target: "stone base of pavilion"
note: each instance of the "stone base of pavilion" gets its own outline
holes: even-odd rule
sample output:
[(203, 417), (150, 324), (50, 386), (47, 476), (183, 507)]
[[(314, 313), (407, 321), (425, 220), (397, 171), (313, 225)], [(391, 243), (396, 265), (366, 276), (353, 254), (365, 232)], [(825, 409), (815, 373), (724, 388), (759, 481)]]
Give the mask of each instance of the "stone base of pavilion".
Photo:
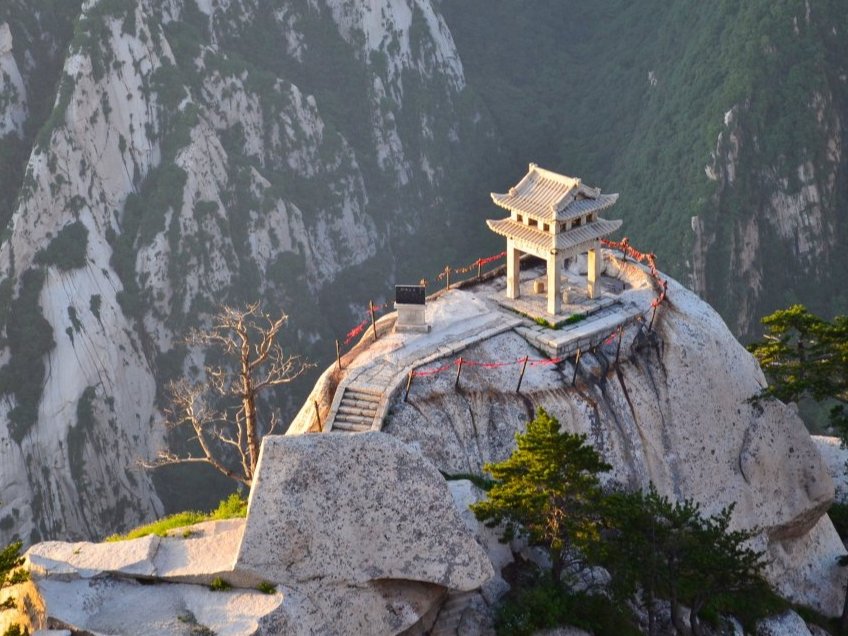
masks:
[(540, 293), (534, 292), (534, 284), (537, 280), (547, 285), (547, 278), (544, 268), (534, 268), (525, 270), (523, 265), (520, 280), (520, 298), (511, 299), (502, 294), (493, 295), (492, 299), (503, 307), (536, 321), (543, 321), (556, 328), (578, 319), (577, 317), (591, 315), (618, 302), (618, 296), (623, 290), (623, 284), (618, 279), (600, 276), (601, 293), (594, 299), (588, 297), (586, 276), (574, 274), (566, 270), (562, 276), (562, 283), (559, 294), (568, 289), (567, 300), (563, 300), (560, 313), (552, 315), (547, 312), (547, 287)]

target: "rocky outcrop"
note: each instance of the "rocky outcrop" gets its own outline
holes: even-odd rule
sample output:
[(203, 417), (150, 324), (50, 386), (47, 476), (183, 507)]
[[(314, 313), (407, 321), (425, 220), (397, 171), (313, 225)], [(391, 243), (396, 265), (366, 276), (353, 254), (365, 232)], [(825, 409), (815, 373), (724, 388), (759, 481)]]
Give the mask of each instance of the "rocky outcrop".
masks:
[(13, 133), (19, 137), (23, 136), (23, 126), (27, 116), (27, 109), (26, 88), (16, 61), (13, 55), (13, 36), (7, 23), (1, 23), (0, 28), (0, 138)]
[[(816, 138), (808, 140), (821, 146), (815, 154), (798, 148), (790, 155), (795, 163), (788, 163), (786, 156), (773, 157), (770, 163), (761, 164), (763, 158), (757, 157), (756, 175), (744, 175), (746, 183), (738, 183), (741, 162), (750, 162), (759, 151), (755, 119), (750, 100), (735, 105), (727, 112), (710, 161), (705, 168), (708, 178), (716, 182), (713, 198), (714, 210), (692, 218), (693, 244), (689, 271), (692, 288), (721, 308), (735, 333), (750, 336), (758, 334), (757, 323), (761, 315), (776, 305), (766, 299), (781, 295), (786, 288), (796, 289), (798, 299), (808, 297), (807, 304), (822, 306), (824, 302), (813, 289), (805, 290), (807, 280), (817, 280), (819, 285), (831, 277), (831, 269), (841, 259), (835, 238), (842, 232), (840, 219), (832, 213), (840, 197), (837, 185), (844, 164), (841, 115), (829, 88), (809, 94), (808, 116)], [(746, 197), (746, 205), (739, 211), (739, 196)]]
[[(513, 366), (494, 368), (468, 366), (457, 389), (451, 373), (415, 379), (406, 402), (398, 395), (382, 429), (416, 448), (446, 473), (480, 473), (485, 462), (504, 460), (514, 448), (514, 436), (539, 406), (558, 418), (566, 430), (585, 434), (614, 468), (606, 479), (637, 489), (653, 483), (660, 492), (674, 499), (691, 498), (699, 502), (707, 515), (733, 504), (733, 527), (762, 529), (761, 544), (772, 558), (768, 579), (786, 596), (832, 615), (840, 612), (845, 575), (834, 561), (844, 550), (825, 512), (834, 497), (833, 483), (825, 465), (794, 409), (775, 401), (756, 406), (748, 401), (766, 382), (754, 358), (737, 342), (715, 311), (679, 284), (669, 283), (669, 301), (658, 313), (652, 333), (636, 322), (623, 332), (621, 364), (614, 365), (615, 341), (582, 355), (575, 386), (571, 386), (574, 360), (534, 367), (525, 374), (520, 394), (515, 392), (517, 369)], [(539, 355), (520, 334), (509, 331), (464, 350), (463, 359), (482, 363), (535, 358)], [(619, 274), (631, 287), (619, 299), (647, 309), (652, 293), (643, 284), (644, 271), (628, 265)], [(424, 365), (423, 371), (445, 365), (451, 357)]]
[[(236, 562), (238, 570), (271, 576), (274, 581), (288, 585), (312, 581), (353, 586), (373, 581), (397, 579), (429, 583), (460, 591), (477, 589), (494, 574), (488, 558), (458, 516), (445, 481), (432, 464), (404, 444), (382, 433), (366, 433), (357, 435), (309, 435), (265, 438), (257, 478), (251, 493), (248, 522)], [(274, 542), (272, 537), (287, 537), (284, 543)]]
[(811, 436), (827, 467), (835, 485), (835, 500), (841, 503), (848, 503), (848, 449), (844, 448), (839, 438), (830, 436)]
[(428, 461), (390, 436), (375, 433), (353, 436), (267, 437), (264, 443), (246, 520), (210, 522), (171, 531), (168, 537), (150, 536), (128, 541), (98, 544), (49, 542), (34, 545), (25, 555), (32, 582), (11, 589), (18, 611), (0, 613), (0, 620), (24, 623), (34, 629), (47, 627), (99, 633), (166, 634), (198, 633), (204, 629), (230, 635), (321, 634), (397, 634), (427, 619), (450, 590), (473, 591), (494, 574), (489, 559), (459, 516), (444, 479)]

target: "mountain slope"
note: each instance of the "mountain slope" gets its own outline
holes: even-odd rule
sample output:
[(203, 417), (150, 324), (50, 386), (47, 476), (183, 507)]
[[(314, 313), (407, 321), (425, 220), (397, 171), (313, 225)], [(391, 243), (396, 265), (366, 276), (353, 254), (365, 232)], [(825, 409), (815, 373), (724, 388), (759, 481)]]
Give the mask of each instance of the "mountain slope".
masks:
[[(11, 219), (9, 236), (0, 247), (0, 289), (4, 293), (3, 344), (0, 359), (0, 430), (4, 531), (14, 528), (31, 541), (54, 536), (91, 537), (134, 523), (162, 509), (148, 476), (137, 468), (137, 459), (151, 456), (163, 442), (156, 399), (168, 378), (198, 373), (204, 352), (187, 351), (178, 338), (222, 303), (239, 304), (259, 299), (271, 311), (290, 310), (289, 341), (326, 356), (326, 342), (351, 320), (349, 305), (384, 291), (394, 272), (392, 249), (421, 253), (433, 244), (414, 244), (410, 238), (424, 223), (461, 229), (451, 214), (458, 198), (451, 193), (494, 137), (466, 87), (461, 65), (444, 22), (426, 0), (388, 1), (367, 6), (346, 0), (294, 5), (245, 0), (228, 2), (86, 2), (76, 19), (51, 114), (38, 131)], [(280, 396), (274, 408), (291, 409), (292, 397)], [(14, 122), (21, 105), (9, 104), (5, 111)], [(441, 246), (430, 258), (448, 255), (451, 246)]]
[(844, 3), (803, 1), (682, 3), (612, 1), (590, 6), (574, 2), (471, 2), (442, 4), (466, 69), (469, 83), (480, 91), (518, 165), (531, 160), (623, 194), (616, 210), (625, 220), (624, 232), (643, 249), (656, 251), (665, 267), (717, 307), (739, 337), (757, 333), (759, 316), (792, 302), (803, 302), (826, 314), (848, 311), (848, 298), (838, 285), (848, 265), (842, 245), (848, 237), (843, 137), (848, 105), (846, 55), (848, 16)]

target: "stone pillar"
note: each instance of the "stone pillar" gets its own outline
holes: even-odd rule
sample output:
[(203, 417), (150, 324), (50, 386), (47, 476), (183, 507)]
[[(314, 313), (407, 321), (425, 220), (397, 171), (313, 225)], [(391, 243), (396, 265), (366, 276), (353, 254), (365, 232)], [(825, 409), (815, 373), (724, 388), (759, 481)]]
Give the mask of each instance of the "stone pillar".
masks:
[(599, 242), (595, 242), (593, 248), (588, 251), (587, 258), (587, 293), (589, 298), (593, 299), (599, 297), (601, 292), (600, 287), (600, 267), (602, 255), (601, 255)]
[(507, 282), (506, 297), (512, 299), (516, 299), (520, 297), (520, 251), (516, 248), (512, 239), (507, 239), (506, 261), (507, 267), (507, 275), (506, 273)]
[(561, 278), (561, 265), (562, 259), (557, 255), (553, 254), (548, 256), (547, 261), (547, 312), (551, 315), (555, 315), (559, 313), (561, 309), (561, 298), (560, 294)]

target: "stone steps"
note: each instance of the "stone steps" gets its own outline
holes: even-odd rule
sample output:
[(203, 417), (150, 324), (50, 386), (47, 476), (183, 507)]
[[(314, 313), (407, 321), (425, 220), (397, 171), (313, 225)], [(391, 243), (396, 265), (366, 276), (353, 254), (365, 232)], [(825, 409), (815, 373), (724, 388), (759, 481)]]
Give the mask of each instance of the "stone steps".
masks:
[[(345, 415), (362, 416), (366, 417), (370, 415), (373, 417), (375, 413), (373, 406), (358, 406), (350, 405), (343, 400), (337, 412), (338, 415)], [(359, 402), (360, 405), (364, 403)]]
[(333, 432), (350, 432), (354, 433), (370, 431), (371, 429), (371, 423), (365, 424), (357, 424), (344, 421), (337, 419), (333, 425)]
[(335, 417), (333, 421), (332, 430), (343, 432), (361, 432), (370, 430), (376, 418), (380, 402), (380, 394), (370, 387), (357, 386), (356, 388), (349, 386), (345, 388), (335, 413)]
[(477, 593), (475, 590), (468, 592), (451, 592), (440, 610), (435, 622), (428, 636), (457, 636), (463, 614), (465, 613), (474, 597)]

